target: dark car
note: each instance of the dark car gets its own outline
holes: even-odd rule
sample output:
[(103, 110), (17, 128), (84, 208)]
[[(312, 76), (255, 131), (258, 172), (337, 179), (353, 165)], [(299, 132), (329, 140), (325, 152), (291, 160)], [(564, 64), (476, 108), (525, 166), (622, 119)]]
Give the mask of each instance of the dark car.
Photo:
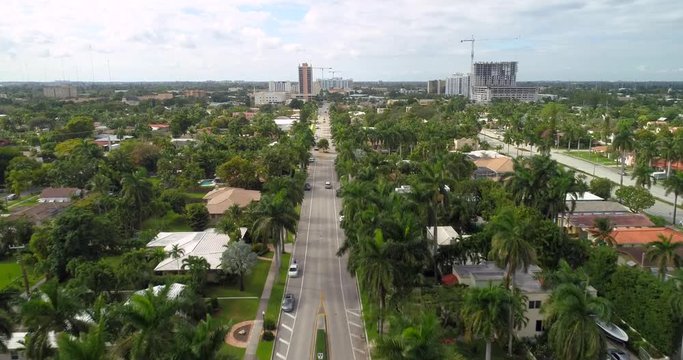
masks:
[(312, 188), (311, 184), (309, 183), (305, 183), (304, 188), (305, 191), (310, 191)]
[(294, 295), (290, 293), (288, 293), (284, 295), (284, 297), (281, 308), (283, 312), (291, 312), (294, 310), (296, 301)]
[(625, 352), (621, 350), (615, 349), (608, 349), (607, 351), (608, 359), (611, 360), (630, 360), (630, 355)]

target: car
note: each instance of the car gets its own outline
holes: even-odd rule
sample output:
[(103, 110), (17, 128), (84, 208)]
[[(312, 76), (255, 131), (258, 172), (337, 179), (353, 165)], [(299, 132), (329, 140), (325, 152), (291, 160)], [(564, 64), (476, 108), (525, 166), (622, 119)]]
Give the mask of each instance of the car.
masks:
[(287, 312), (289, 312), (288, 313), (293, 311), (295, 307), (296, 300), (293, 294), (287, 292), (284, 296), (281, 307), (282, 311)]
[(18, 195), (14, 193), (7, 195), (6, 198), (7, 201), (16, 200), (18, 197)]
[(296, 277), (299, 275), (299, 271), (298, 264), (294, 263), (292, 264), (291, 264), (288, 270), (288, 276), (291, 277)]
[(314, 147), (314, 151), (318, 151), (320, 149), (317, 147), (318, 146)]
[(332, 189), (332, 184), (328, 181), (326, 181), (324, 187), (327, 189)]
[(340, 215), (339, 218), (339, 222), (342, 223), (345, 217), (343, 216), (345, 215)]
[(308, 163), (314, 163), (315, 162), (315, 158), (314, 157), (310, 157), (308, 161), (310, 162)]
[(305, 191), (310, 191), (312, 188), (311, 184), (309, 183), (305, 183), (304, 188)]
[(630, 360), (630, 356), (624, 351), (617, 349), (608, 349), (607, 351), (608, 359), (611, 360)]

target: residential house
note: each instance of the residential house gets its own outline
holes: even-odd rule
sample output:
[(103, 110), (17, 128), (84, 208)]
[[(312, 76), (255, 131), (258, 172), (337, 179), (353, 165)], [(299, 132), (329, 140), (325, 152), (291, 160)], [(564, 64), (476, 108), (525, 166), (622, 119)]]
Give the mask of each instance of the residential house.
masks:
[(153, 124), (149, 124), (149, 128), (150, 127), (152, 131), (168, 131), (170, 127), (170, 125), (168, 124), (155, 123)]
[[(606, 201), (576, 201), (573, 208), (572, 214), (604, 214), (627, 213), (631, 213), (628, 208), (617, 202), (605, 200)], [(571, 209), (572, 207), (571, 201), (567, 201), (567, 207)]]
[(514, 173), (514, 165), (513, 158), (502, 156), (501, 157), (491, 158), (480, 158), (473, 160), (473, 161), (477, 168), (474, 171), (473, 176), (475, 179), (482, 178), (488, 178), (496, 181), (500, 180), (507, 174)]
[(26, 219), (36, 225), (39, 225), (48, 221), (53, 218), (66, 209), (69, 204), (68, 202), (44, 202), (46, 203), (41, 203), (30, 206), (15, 208), (11, 209), (11, 214), (6, 218), (9, 220), (15, 220), (23, 218)]
[(66, 202), (70, 202), (73, 198), (81, 196), (81, 190), (76, 188), (57, 188), (49, 187), (43, 189), (39, 197), (38, 202), (41, 203)]
[[(30, 359), (24, 354), (27, 332), (13, 332), (8, 339), (2, 339), (4, 344), (6, 345), (6, 349), (4, 352), (0, 347), (0, 360), (23, 360)], [(48, 342), (50, 347), (54, 349), (57, 348), (56, 335), (53, 331), (48, 333)]]
[(275, 124), (284, 132), (288, 132), (296, 121), (298, 120), (285, 116), (279, 116), (274, 119)]
[(478, 139), (474, 138), (461, 138), (459, 139), (454, 139), (454, 145), (453, 150), (456, 151), (461, 151), (464, 149), (474, 150), (478, 150), (479, 148), (479, 143)]
[[(182, 268), (183, 264), (183, 260), (191, 256), (200, 257), (204, 258), (210, 265), (210, 269), (209, 280), (213, 281), (217, 279), (217, 272), (220, 268), (221, 260), (221, 256), (227, 244), (231, 241), (230, 237), (226, 234), (217, 233), (215, 229), (209, 229), (199, 232), (161, 232), (151, 241), (146, 246), (149, 248), (161, 248), (167, 253), (175, 246), (183, 250), (183, 254), (177, 258), (170, 256), (163, 260), (155, 267), (154, 271), (161, 272), (177, 272), (186, 271)], [(241, 236), (244, 236), (247, 230), (246, 228), (240, 228)]]
[[(615, 242), (620, 256), (619, 262), (628, 265), (640, 265), (646, 267), (653, 267), (657, 266), (647, 259), (646, 254), (648, 244), (660, 240), (659, 236), (661, 235), (668, 239), (671, 236), (673, 243), (683, 242), (683, 232), (664, 227), (652, 227), (648, 228), (616, 228), (612, 231), (611, 235)], [(679, 255), (683, 256), (683, 250), (679, 250)]]
[(242, 208), (247, 206), (253, 201), (259, 202), (262, 194), (258, 191), (232, 187), (222, 187), (208, 192), (203, 198), (206, 202), (206, 206), (209, 213), (212, 218), (217, 218), (224, 214), (228, 209), (234, 205), (236, 205)]
[[(459, 240), (460, 236), (458, 232), (454, 228), (450, 226), (437, 226), (437, 245), (442, 246), (453, 245)], [(426, 226), (428, 240), (433, 241), (434, 239), (434, 226)]]
[(592, 214), (588, 213), (569, 214), (564, 225), (568, 233), (579, 237), (580, 238), (592, 238), (591, 231), (594, 227), (595, 221), (600, 218), (605, 218), (609, 220), (613, 228), (644, 228), (653, 227), (654, 225), (650, 219), (645, 214), (625, 213), (619, 213)]
[[(527, 324), (520, 329), (516, 330), (516, 335), (521, 338), (532, 338), (544, 332), (544, 317), (541, 313), (541, 307), (549, 298), (551, 290), (543, 288), (537, 274), (541, 273), (541, 269), (535, 265), (531, 265), (527, 272), (517, 271), (514, 277), (515, 281), (515, 285), (527, 298), (526, 311), (525, 315), (528, 319)], [(457, 279), (457, 283), (473, 287), (487, 287), (491, 284), (495, 286), (504, 283), (505, 270), (498, 267), (492, 262), (483, 262), (483, 263), (471, 265), (453, 265), (453, 274)], [(595, 296), (597, 291), (593, 288), (589, 286), (589, 292)]]

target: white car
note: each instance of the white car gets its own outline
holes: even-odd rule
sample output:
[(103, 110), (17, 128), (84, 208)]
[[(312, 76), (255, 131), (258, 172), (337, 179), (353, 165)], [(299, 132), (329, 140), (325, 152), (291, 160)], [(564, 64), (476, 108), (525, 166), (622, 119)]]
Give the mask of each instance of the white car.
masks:
[(288, 270), (288, 276), (291, 277), (297, 277), (299, 273), (299, 271), (298, 264), (294, 263), (292, 264), (291, 264)]

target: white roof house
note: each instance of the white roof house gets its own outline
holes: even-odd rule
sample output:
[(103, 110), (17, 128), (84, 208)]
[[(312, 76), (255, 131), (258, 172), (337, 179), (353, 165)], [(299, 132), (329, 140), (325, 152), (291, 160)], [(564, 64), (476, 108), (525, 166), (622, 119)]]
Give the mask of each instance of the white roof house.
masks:
[[(186, 285), (179, 283), (172, 283), (168, 285), (160, 285), (152, 287), (152, 291), (154, 295), (158, 295), (166, 286), (170, 287), (167, 296), (168, 299), (173, 300), (179, 297), (180, 295), (186, 287)], [(142, 290), (139, 290), (134, 293), (134, 295), (142, 295), (148, 290), (146, 289)]]
[[(13, 332), (9, 338), (5, 340), (6, 348), (11, 352), (19, 350), (24, 350), (25, 348), (24, 342), (25, 343), (28, 332)], [(51, 331), (48, 334), (48, 339), (49, 345), (53, 348), (57, 348), (56, 336), (55, 332)]]
[[(180, 271), (182, 266), (183, 260), (191, 256), (202, 257), (207, 260), (212, 270), (219, 269), (221, 261), (221, 256), (230, 239), (229, 235), (216, 232), (215, 229), (207, 229), (206, 231), (198, 232), (161, 232), (151, 241), (145, 246), (150, 247), (160, 247), (169, 252), (175, 244), (184, 251), (184, 255), (177, 259), (169, 257), (160, 262), (156, 267), (154, 271)], [(240, 228), (242, 237), (246, 232), (247, 228)]]
[(293, 125), (293, 124), (297, 122), (297, 120), (289, 117), (284, 116), (280, 116), (274, 119), (275, 124), (281, 129), (281, 130), (286, 132), (290, 130)]
[(582, 194), (576, 194), (576, 197), (575, 195), (570, 193), (566, 194), (566, 201), (573, 201), (571, 200), (580, 201), (603, 201), (604, 199), (590, 192), (587, 191)]
[[(437, 226), (437, 242), (439, 246), (443, 246), (455, 244), (458, 240), (460, 236), (458, 232), (454, 228), (450, 226)], [(433, 230), (433, 226), (427, 226), (427, 233), (428, 239), (433, 240), (434, 238)]]

